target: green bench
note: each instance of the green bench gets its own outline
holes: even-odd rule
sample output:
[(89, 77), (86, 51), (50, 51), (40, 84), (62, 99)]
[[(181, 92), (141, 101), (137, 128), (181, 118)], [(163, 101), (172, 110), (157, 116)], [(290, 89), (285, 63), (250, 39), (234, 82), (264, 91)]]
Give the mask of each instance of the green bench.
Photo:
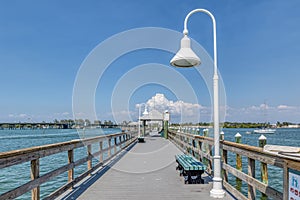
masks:
[(184, 183), (204, 183), (204, 181), (201, 177), (201, 176), (204, 172), (206, 170), (206, 166), (202, 163), (191, 156), (183, 154), (180, 154), (175, 156), (176, 161), (178, 164), (178, 165), (175, 170), (179, 170), (180, 174), (180, 176), (183, 175), (184, 179)]
[(144, 143), (145, 142), (145, 138), (143, 137), (138, 137), (138, 142), (140, 143)]

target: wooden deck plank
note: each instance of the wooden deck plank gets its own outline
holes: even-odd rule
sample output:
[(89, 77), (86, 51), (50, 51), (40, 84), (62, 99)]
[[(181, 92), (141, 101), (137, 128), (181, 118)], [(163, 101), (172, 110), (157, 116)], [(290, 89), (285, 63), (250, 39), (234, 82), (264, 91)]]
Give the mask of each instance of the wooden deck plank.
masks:
[[(150, 199), (203, 199), (214, 199), (209, 197), (209, 192), (212, 186), (211, 179), (207, 176), (204, 175), (205, 184), (184, 184), (183, 177), (179, 177), (179, 172), (175, 170), (176, 166), (175, 155), (182, 153), (174, 144), (169, 141), (159, 137), (145, 137), (145, 143), (138, 143), (129, 151), (105, 173), (99, 177), (91, 184), (87, 184), (87, 189), (83, 190), (80, 196), (75, 196), (71, 193), (60, 199), (90, 199), (88, 200), (99, 199), (131, 199), (129, 200), (141, 199), (145, 200)], [(224, 199), (233, 199), (228, 193)], [(73, 192), (76, 193), (76, 186)]]

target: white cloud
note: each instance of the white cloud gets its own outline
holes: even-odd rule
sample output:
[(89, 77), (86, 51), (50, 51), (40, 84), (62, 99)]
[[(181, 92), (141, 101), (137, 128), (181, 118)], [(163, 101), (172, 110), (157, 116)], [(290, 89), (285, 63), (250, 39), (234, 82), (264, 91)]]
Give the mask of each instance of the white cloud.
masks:
[[(6, 115), (5, 119), (6, 118), (4, 121), (10, 122), (14, 121), (12, 122), (22, 121), (22, 122), (26, 121), (31, 122), (35, 122), (36, 117), (35, 115), (31, 115), (23, 113), (11, 113), (7, 115)], [(7, 117), (8, 115), (8, 119)]]
[[(162, 113), (166, 110), (168, 110), (169, 111), (171, 115), (171, 119), (175, 120), (176, 122), (180, 122), (180, 121), (184, 122), (188, 121), (189, 122), (199, 122), (200, 120), (200, 113), (203, 114), (210, 115), (210, 109), (200, 105), (201, 104), (185, 102), (180, 100), (176, 101), (168, 100), (164, 95), (164, 94), (157, 93), (156, 95), (152, 97), (146, 102), (147, 108), (147, 109), (151, 111), (153, 109), (157, 110)], [(136, 107), (140, 107), (140, 104), (137, 104)]]
[(228, 114), (226, 116), (226, 121), (235, 121), (246, 122), (250, 121), (251, 122), (264, 122), (269, 121), (267, 122), (275, 123), (278, 121), (286, 121), (299, 123), (300, 121), (300, 107), (286, 105), (282, 104), (277, 106), (268, 106), (264, 104), (262, 104), (258, 106), (257, 105), (247, 106), (249, 107), (236, 108), (230, 107), (230, 109), (227, 109)]
[[(111, 118), (113, 119), (113, 121), (120, 124), (121, 123), (124, 121), (128, 121), (126, 122), (132, 121), (136, 121), (138, 117), (138, 115), (132, 111), (126, 110), (122, 110), (118, 111), (114, 111), (113, 113), (111, 112), (106, 115), (108, 116), (103, 116), (102, 114), (101, 118), (103, 118), (107, 117), (108, 119)], [(131, 116), (136, 115), (133, 117)]]
[(26, 114), (19, 114), (20, 119), (21, 118), (25, 118), (29, 116)]
[(71, 114), (68, 112), (63, 112), (62, 114), (63, 116), (67, 116)]
[(295, 107), (286, 105), (279, 105), (278, 104), (277, 109), (282, 110), (295, 109)]

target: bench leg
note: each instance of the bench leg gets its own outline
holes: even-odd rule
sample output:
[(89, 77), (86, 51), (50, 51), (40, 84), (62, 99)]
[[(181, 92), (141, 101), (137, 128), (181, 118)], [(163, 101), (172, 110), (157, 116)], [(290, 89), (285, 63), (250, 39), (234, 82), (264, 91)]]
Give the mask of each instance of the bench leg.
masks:
[(187, 172), (183, 169), (183, 173), (182, 173), (184, 180), (184, 184), (187, 184), (189, 181), (189, 176)]
[(193, 181), (192, 179), (192, 175), (191, 171), (188, 171), (187, 175), (188, 173), (188, 182), (190, 185)]
[(201, 184), (204, 184), (204, 179), (202, 179), (202, 175), (204, 172), (204, 170), (201, 170), (199, 174), (199, 180)]
[(196, 183), (200, 184), (199, 183), (203, 184), (204, 182), (204, 181), (201, 176), (203, 176), (201, 175), (205, 172), (201, 170), (199, 171), (191, 171), (188, 173), (189, 177), (189, 183), (194, 184), (198, 184)]

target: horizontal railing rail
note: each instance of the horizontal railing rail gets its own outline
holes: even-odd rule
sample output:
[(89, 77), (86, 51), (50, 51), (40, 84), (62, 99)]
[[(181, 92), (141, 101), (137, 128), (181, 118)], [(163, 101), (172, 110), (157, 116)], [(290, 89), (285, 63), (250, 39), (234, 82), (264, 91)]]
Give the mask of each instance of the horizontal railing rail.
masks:
[[(269, 197), (273, 199), (288, 199), (288, 182), (289, 180), (288, 175), (289, 169), (300, 171), (300, 164), (299, 160), (279, 156), (263, 151), (263, 148), (222, 140), (220, 142), (221, 153), (222, 157), (223, 183), (224, 188), (232, 194), (238, 199), (257, 199), (256, 190), (260, 191), (266, 198)], [(184, 152), (193, 156), (206, 164), (208, 168), (207, 172), (213, 175), (212, 164), (213, 163), (212, 148), (214, 142), (213, 138), (188, 133), (184, 133), (177, 130), (171, 130), (168, 135), (170, 140)], [(282, 178), (283, 184), (282, 192), (279, 191), (270, 186), (269, 184), (255, 178), (255, 161), (262, 163), (264, 165), (268, 165), (275, 166), (283, 170), (283, 176)], [(236, 168), (237, 164), (231, 166), (228, 162), (228, 152), (245, 157), (248, 159), (247, 173), (244, 172)], [(237, 179), (246, 183), (248, 188), (248, 195), (243, 194), (238, 186), (233, 186), (228, 180), (228, 174), (233, 175)]]
[[(45, 199), (54, 199), (69, 189), (71, 189), (74, 185), (82, 180), (103, 165), (107, 161), (124, 149), (137, 140), (136, 132), (123, 132), (114, 134), (106, 135), (90, 138), (52, 144), (29, 148), (0, 153), (0, 169), (22, 164), (30, 161), (30, 172), (31, 180), (24, 184), (4, 193), (0, 194), (0, 199), (14, 199), (30, 191), (33, 200), (37, 200), (40, 199), (40, 186), (45, 183), (63, 173), (68, 172), (68, 179), (67, 183), (46, 197)], [(40, 175), (40, 159), (52, 155), (56, 154), (65, 152), (68, 163), (42, 175)], [(86, 147), (87, 154), (85, 157), (75, 160), (74, 155), (75, 157), (74, 151), (82, 147)], [(76, 177), (74, 175), (74, 169), (87, 162), (87, 170)], [(98, 147), (98, 151), (94, 152), (92, 147), (95, 143)], [(98, 162), (93, 165), (92, 160), (97, 157)], [(105, 149), (103, 143), (106, 142), (107, 146)], [(103, 157), (105, 153), (107, 156)]]

